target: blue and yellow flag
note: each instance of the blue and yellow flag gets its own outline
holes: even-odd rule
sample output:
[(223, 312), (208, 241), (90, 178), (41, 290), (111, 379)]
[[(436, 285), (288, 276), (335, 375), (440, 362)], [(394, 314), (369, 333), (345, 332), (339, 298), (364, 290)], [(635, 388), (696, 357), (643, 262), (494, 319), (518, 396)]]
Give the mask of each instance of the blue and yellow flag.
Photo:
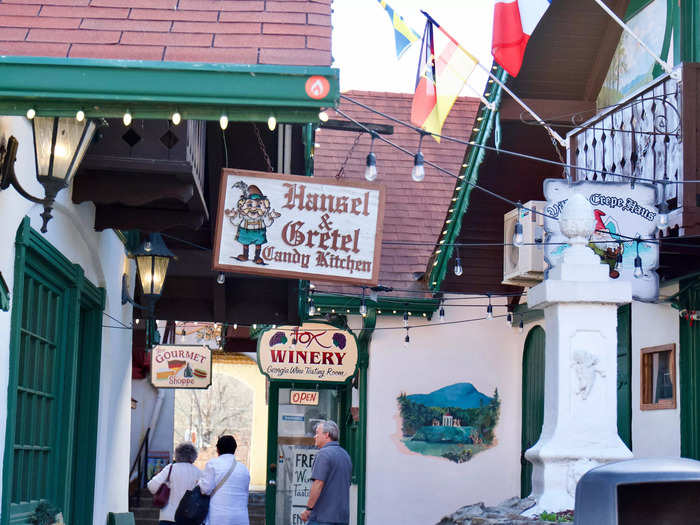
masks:
[(397, 58), (400, 58), (411, 43), (420, 39), (420, 36), (405, 22), (403, 18), (390, 7), (385, 0), (377, 0), (380, 4), (387, 12), (394, 28), (395, 41), (396, 45), (396, 52)]

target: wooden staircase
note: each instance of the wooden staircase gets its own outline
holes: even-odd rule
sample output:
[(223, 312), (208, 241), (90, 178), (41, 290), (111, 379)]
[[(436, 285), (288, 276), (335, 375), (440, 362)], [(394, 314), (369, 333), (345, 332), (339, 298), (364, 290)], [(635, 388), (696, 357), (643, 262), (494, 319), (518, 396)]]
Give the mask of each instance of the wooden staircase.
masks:
[[(134, 515), (136, 525), (158, 525), (159, 517), (159, 509), (153, 506), (151, 493), (145, 488), (140, 490), (140, 497), (137, 505), (135, 496), (131, 498), (130, 510)], [(265, 525), (265, 492), (251, 492), (249, 496), (249, 504), (248, 506), (250, 525)]]

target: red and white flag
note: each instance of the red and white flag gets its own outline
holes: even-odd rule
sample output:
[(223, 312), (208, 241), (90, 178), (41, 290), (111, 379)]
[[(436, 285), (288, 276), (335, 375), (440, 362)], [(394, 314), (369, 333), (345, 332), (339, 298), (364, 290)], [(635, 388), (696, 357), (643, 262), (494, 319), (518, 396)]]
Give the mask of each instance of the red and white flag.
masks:
[(526, 47), (531, 34), (550, 5), (551, 0), (496, 0), (495, 5), (492, 44), (492, 54), (496, 62), (500, 65), (512, 76), (517, 76), (521, 68)]

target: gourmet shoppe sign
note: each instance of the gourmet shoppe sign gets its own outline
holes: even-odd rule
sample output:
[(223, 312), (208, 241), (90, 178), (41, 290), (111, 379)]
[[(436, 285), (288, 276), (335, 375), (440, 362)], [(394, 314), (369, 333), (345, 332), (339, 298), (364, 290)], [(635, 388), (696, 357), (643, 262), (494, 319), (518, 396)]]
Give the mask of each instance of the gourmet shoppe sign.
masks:
[(211, 371), (212, 367), (211, 352), (208, 346), (186, 345), (158, 345), (151, 350), (151, 381), (154, 387), (161, 388), (207, 389), (211, 384)]
[[(644, 241), (654, 237), (657, 222), (656, 189), (652, 185), (637, 183), (632, 187), (628, 182), (617, 183), (590, 181), (583, 181), (570, 184), (562, 179), (549, 179), (544, 181), (544, 193), (547, 203), (545, 210), (544, 227), (547, 234), (547, 242), (544, 247), (545, 258), (551, 267), (558, 265), (566, 249), (567, 238), (560, 231), (558, 218), (570, 195), (575, 192), (584, 196), (592, 206), (595, 214), (595, 230), (590, 239), (589, 246), (609, 268), (609, 279), (614, 280), (623, 280), (631, 282), (633, 298), (642, 301), (655, 301), (658, 296), (659, 280), (656, 271), (659, 260), (659, 243)], [(634, 261), (637, 255), (641, 257), (643, 273), (638, 277), (634, 277)]]
[(356, 338), (351, 332), (339, 329), (327, 324), (314, 322), (315, 323), (305, 323), (301, 326), (282, 326), (265, 331), (260, 336), (258, 342), (258, 364), (262, 373), (271, 380), (329, 382), (343, 383), (354, 375), (357, 367), (358, 353)]
[(225, 168), (222, 173), (214, 252), (213, 269), (220, 271), (260, 274), (280, 277), (308, 279), (312, 277), (327, 280), (373, 285), (378, 282), (381, 241), (381, 226), (385, 198), (383, 186), (356, 182), (349, 183), (337, 180), (276, 174)]

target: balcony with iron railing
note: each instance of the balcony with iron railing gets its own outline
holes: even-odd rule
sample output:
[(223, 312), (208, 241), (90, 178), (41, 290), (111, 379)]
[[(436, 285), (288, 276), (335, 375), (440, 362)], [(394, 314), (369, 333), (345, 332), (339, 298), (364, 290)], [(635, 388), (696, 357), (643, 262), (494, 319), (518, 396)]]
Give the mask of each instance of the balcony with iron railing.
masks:
[(634, 94), (614, 106), (602, 110), (594, 117), (574, 128), (569, 134), (568, 163), (579, 168), (571, 168), (572, 180), (591, 180), (608, 182), (651, 183), (657, 187), (657, 206), (668, 208), (670, 235), (681, 236), (700, 233), (700, 223), (698, 213), (698, 183), (688, 181), (698, 180), (698, 111), (698, 81), (700, 77), (700, 64), (683, 64), (680, 81), (668, 74), (661, 76)]

